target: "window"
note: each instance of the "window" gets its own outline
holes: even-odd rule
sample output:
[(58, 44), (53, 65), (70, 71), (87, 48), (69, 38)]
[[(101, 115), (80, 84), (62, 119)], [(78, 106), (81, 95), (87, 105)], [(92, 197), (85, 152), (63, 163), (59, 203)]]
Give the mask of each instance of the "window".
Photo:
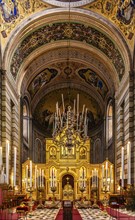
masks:
[(106, 128), (106, 134), (107, 146), (109, 144), (112, 139), (113, 131), (113, 110), (112, 101), (110, 101), (107, 108), (107, 113)]
[(26, 103), (24, 103), (23, 106), (23, 136), (24, 140), (28, 143), (28, 139), (29, 135), (28, 136), (29, 132), (29, 119), (28, 108)]

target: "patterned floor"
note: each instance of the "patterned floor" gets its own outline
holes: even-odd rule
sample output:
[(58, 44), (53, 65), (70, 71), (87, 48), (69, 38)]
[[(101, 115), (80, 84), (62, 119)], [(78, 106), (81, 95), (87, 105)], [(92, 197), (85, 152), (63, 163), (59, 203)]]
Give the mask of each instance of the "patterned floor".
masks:
[(26, 215), (28, 216), (24, 218), (24, 217), (18, 219), (21, 220), (25, 220), (23, 219), (32, 220), (54, 220), (56, 217), (59, 210), (60, 209), (43, 209), (41, 210), (39, 209), (32, 212), (33, 213)]
[[(59, 209), (40, 209), (33, 211), (32, 214), (28, 214), (26, 218), (26, 216), (21, 218), (18, 219), (20, 220), (26, 220), (24, 219), (31, 220), (55, 220), (56, 217), (59, 211)], [(90, 209), (78, 209), (79, 212), (83, 220), (116, 220), (116, 218), (112, 217), (99, 209), (92, 209), (88, 208)], [(135, 213), (130, 213), (125, 210), (118, 210), (122, 213), (125, 214), (130, 214), (130, 216), (133, 216), (129, 218), (128, 219), (135, 219)], [(120, 217), (122, 218), (117, 218), (120, 219), (124, 220), (128, 218)]]
[(78, 209), (79, 212), (83, 220), (115, 220), (115, 218), (112, 218), (112, 217), (108, 215), (104, 212), (98, 209)]
[[(25, 220), (23, 219), (32, 220), (54, 220), (56, 217), (58, 213), (59, 209), (45, 209), (41, 210), (36, 210), (30, 214), (27, 215), (27, 218), (22, 217), (22, 218), (18, 219), (21, 220)], [(107, 215), (102, 211), (97, 209), (78, 209), (79, 212), (83, 220), (98, 220), (96, 219), (101, 220), (115, 220), (115, 218), (113, 218)]]

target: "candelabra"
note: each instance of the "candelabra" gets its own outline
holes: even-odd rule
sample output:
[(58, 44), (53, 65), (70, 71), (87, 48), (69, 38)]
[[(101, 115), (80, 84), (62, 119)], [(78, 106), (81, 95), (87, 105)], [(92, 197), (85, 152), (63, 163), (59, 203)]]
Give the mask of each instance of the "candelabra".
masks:
[(83, 194), (86, 188), (87, 187), (83, 186), (81, 188), (80, 186), (81, 196), (81, 202), (83, 205), (84, 201)]
[(32, 195), (33, 191), (34, 191), (32, 187), (28, 188), (27, 190), (30, 194), (29, 198), (30, 200), (29, 204), (30, 210), (31, 213), (32, 211), (33, 203), (32, 199)]
[(87, 134), (88, 126), (87, 111), (87, 107), (85, 110), (85, 105), (83, 105), (83, 109), (81, 114), (79, 111), (79, 93), (77, 96), (77, 111), (75, 106), (76, 100), (74, 100), (74, 107), (72, 111), (71, 105), (70, 107), (69, 105), (67, 109), (65, 109), (63, 94), (62, 93), (62, 98), (63, 112), (61, 113), (58, 105), (58, 101), (56, 104), (56, 109), (54, 125), (53, 132), (53, 139), (54, 143), (61, 147), (67, 147), (69, 151), (70, 151), (73, 146), (80, 146), (84, 144), (88, 137)]
[(56, 186), (51, 186), (51, 190), (53, 194), (52, 201), (53, 204), (55, 204), (55, 196)]
[(39, 206), (38, 204), (37, 208), (42, 208), (40, 209), (44, 208), (44, 205), (42, 203), (42, 194), (44, 190), (44, 188), (42, 187), (38, 187), (38, 189), (37, 189), (39, 193)]

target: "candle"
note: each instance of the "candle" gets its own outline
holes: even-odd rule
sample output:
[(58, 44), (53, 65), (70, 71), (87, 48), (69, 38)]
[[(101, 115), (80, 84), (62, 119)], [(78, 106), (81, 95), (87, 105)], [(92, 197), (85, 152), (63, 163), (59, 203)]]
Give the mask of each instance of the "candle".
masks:
[(35, 165), (35, 189), (37, 185), (37, 165)]
[(79, 117), (79, 94), (77, 94), (77, 131), (78, 129), (78, 125), (79, 121), (78, 123)]
[(41, 180), (42, 182), (41, 177), (41, 168), (39, 169), (40, 177), (40, 183), (39, 184), (41, 188)]
[(111, 190), (112, 178), (112, 164), (110, 167), (110, 190)]
[(30, 187), (32, 187), (32, 161), (30, 159)]
[(58, 101), (56, 104), (56, 116), (58, 119)]
[(39, 187), (39, 170), (37, 168), (37, 187)]
[(82, 122), (83, 120), (84, 111), (85, 107), (85, 104), (83, 105), (82, 116)]
[(93, 186), (93, 169), (92, 171), (92, 188)]
[(74, 108), (73, 113), (74, 111), (74, 118), (75, 116), (75, 112), (76, 100), (74, 98)]
[(28, 165), (26, 165), (26, 190), (28, 187)]
[(130, 184), (131, 186), (131, 144), (132, 143), (128, 142), (127, 147), (127, 176), (128, 174), (127, 179), (127, 184)]
[(102, 178), (104, 178), (104, 165), (102, 165)]
[(122, 173), (121, 176), (122, 174), (121, 186), (124, 187), (124, 147), (122, 147), (121, 152), (121, 165)]
[(64, 100), (63, 93), (62, 95), (62, 99), (63, 111), (63, 115), (65, 112)]
[(16, 165), (17, 153), (17, 149), (18, 148), (14, 147), (14, 188), (16, 185)]
[(0, 147), (0, 170), (2, 166), (2, 147)]
[(7, 141), (6, 144), (6, 183), (9, 184), (9, 141)]
[(42, 170), (42, 187), (44, 187), (44, 170)]
[(95, 180), (94, 185), (96, 188), (97, 184), (97, 171), (95, 167), (94, 174)]
[(97, 171), (97, 189), (98, 187), (98, 169)]
[(108, 161), (106, 161), (106, 180), (107, 182), (108, 174)]

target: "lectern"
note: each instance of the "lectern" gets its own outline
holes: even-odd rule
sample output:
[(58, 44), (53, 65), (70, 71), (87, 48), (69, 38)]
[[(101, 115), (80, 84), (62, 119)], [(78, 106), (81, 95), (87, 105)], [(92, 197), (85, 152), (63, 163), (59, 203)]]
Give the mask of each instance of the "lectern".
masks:
[(69, 200), (64, 200), (63, 203), (63, 220), (72, 220), (72, 216), (73, 202)]

